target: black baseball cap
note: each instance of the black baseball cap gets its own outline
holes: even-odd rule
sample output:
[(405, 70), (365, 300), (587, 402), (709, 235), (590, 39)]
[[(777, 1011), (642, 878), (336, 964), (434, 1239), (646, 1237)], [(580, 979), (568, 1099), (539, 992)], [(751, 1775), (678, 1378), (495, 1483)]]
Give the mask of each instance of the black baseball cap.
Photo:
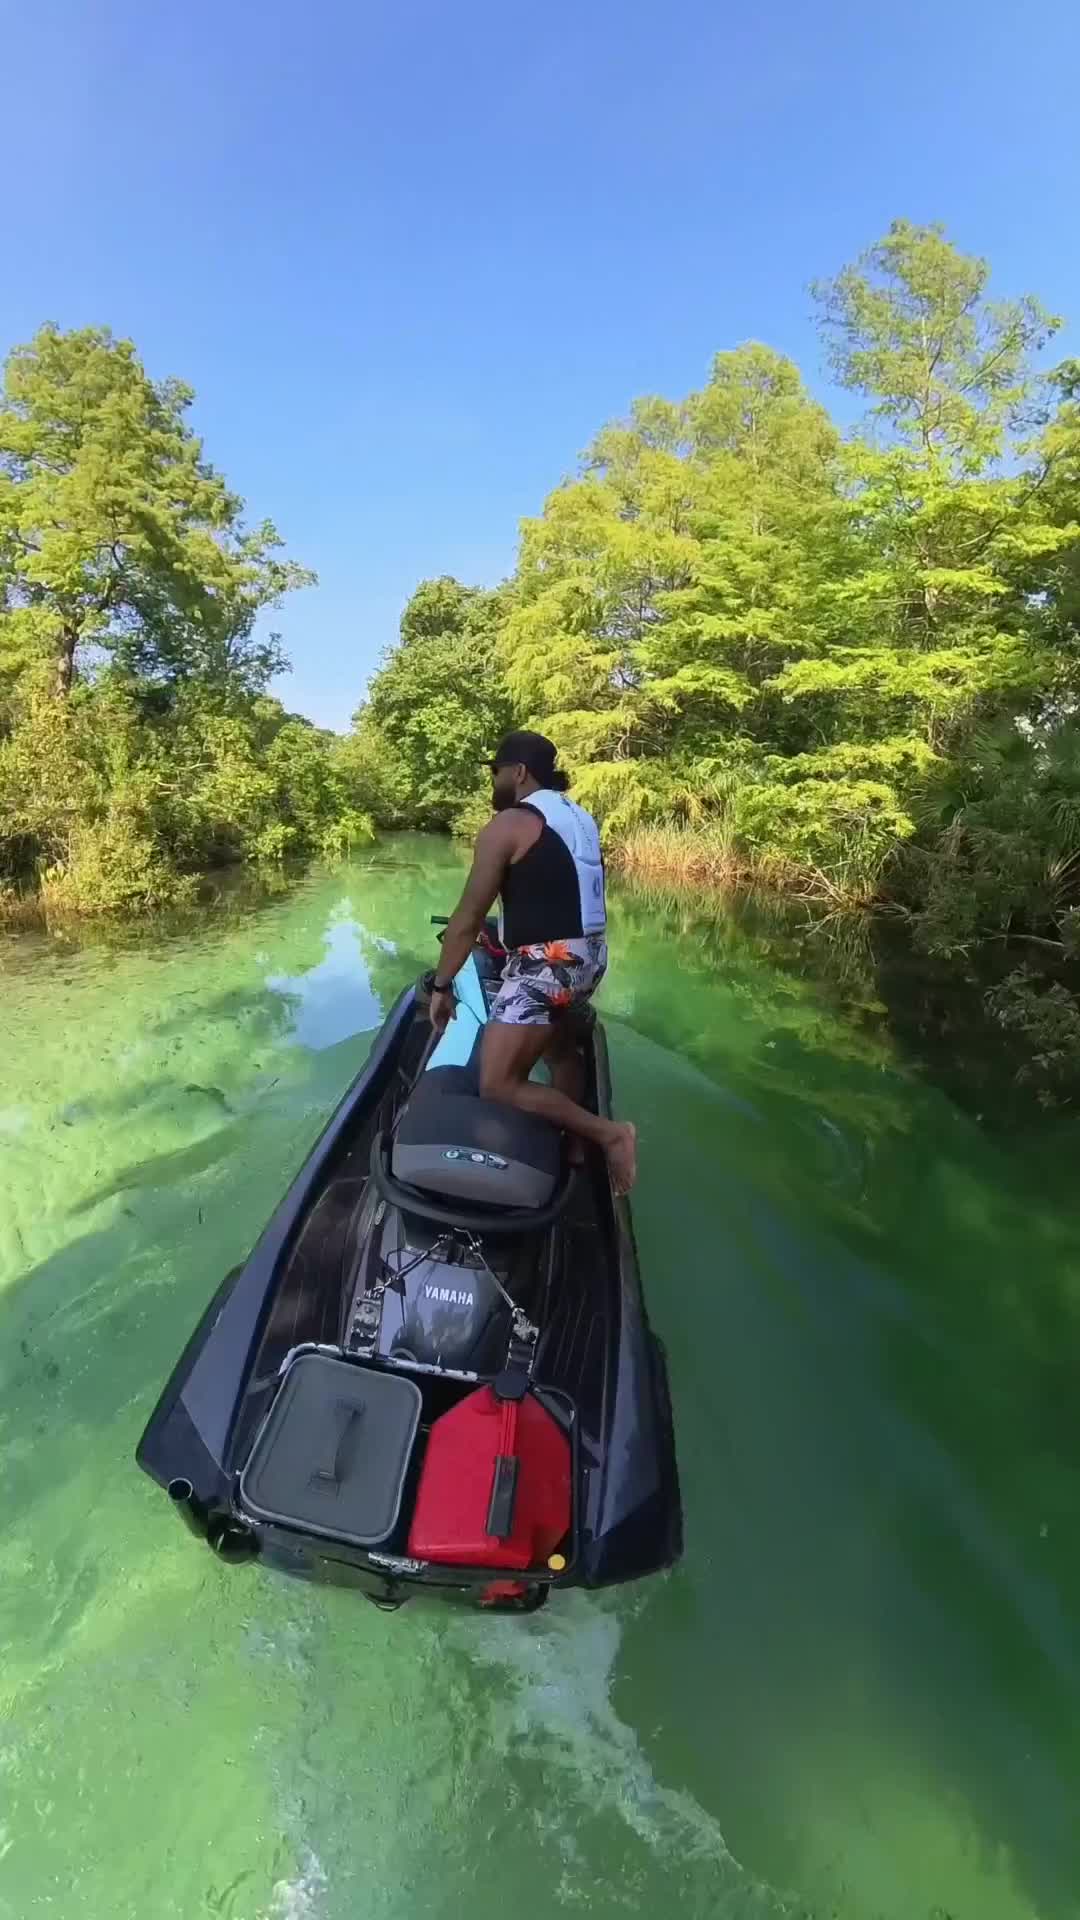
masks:
[(492, 774), (502, 767), (522, 764), (540, 784), (548, 783), (554, 772), (557, 750), (553, 742), (538, 732), (527, 730), (517, 730), (509, 733), (501, 740), (493, 756), (487, 764)]

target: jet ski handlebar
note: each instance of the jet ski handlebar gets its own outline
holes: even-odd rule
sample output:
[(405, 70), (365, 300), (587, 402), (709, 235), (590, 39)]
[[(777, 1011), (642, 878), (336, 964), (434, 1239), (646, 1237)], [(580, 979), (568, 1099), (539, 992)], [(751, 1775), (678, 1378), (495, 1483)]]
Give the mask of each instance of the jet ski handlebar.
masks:
[[(477, 939), (477, 944), (493, 955), (500, 957), (504, 952), (499, 936), (499, 925), (495, 916), (489, 916), (484, 922)], [(449, 917), (432, 915), (429, 922), (433, 927), (446, 928), (449, 924)]]

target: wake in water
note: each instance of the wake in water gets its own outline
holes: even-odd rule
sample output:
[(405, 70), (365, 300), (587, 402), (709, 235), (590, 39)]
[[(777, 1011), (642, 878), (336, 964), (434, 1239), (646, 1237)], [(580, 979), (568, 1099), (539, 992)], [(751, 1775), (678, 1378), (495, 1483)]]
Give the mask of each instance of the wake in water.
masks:
[(309, 1852), (302, 1870), (294, 1879), (278, 1881), (273, 1890), (270, 1906), (260, 1920), (317, 1920), (321, 1896), (328, 1884), (328, 1877), (315, 1855)]
[[(280, 1880), (254, 1920), (356, 1920), (356, 1915), (437, 1920), (504, 1920), (508, 1911), (533, 1920), (556, 1909), (586, 1911), (593, 1920), (629, 1913), (652, 1916), (676, 1906), (681, 1920), (810, 1920), (806, 1908), (755, 1879), (733, 1856), (716, 1819), (690, 1792), (660, 1782), (636, 1728), (617, 1711), (613, 1698), (624, 1632), (650, 1603), (650, 1595), (630, 1604), (568, 1591), (538, 1617), (438, 1614), (424, 1608), (394, 1623), (394, 1647), (362, 1631), (344, 1663), (355, 1747), (351, 1755), (331, 1728), (307, 1727), (289, 1765), (289, 1790), (278, 1811), (283, 1833), (291, 1834), (301, 1868)], [(318, 1666), (325, 1616), (317, 1599), (294, 1622)], [(324, 1746), (345, 1762), (342, 1775), (326, 1779)], [(336, 1633), (320, 1652), (343, 1656)], [(371, 1685), (373, 1658), (387, 1690)], [(279, 1645), (264, 1650), (277, 1661)]]
[[(735, 1860), (714, 1817), (689, 1793), (659, 1783), (635, 1729), (619, 1716), (612, 1698), (623, 1628), (635, 1613), (570, 1591), (548, 1611), (527, 1622), (516, 1617), (455, 1617), (446, 1636), (477, 1668), (496, 1669), (511, 1686), (491, 1698), (491, 1745), (505, 1764), (537, 1765), (560, 1774), (563, 1792), (529, 1790), (536, 1822), (556, 1843), (566, 1865), (557, 1893), (563, 1904), (582, 1904), (597, 1912), (598, 1878), (610, 1904), (652, 1910), (648, 1892), (679, 1898), (682, 1917), (789, 1916), (796, 1920), (803, 1910), (751, 1876)], [(612, 1845), (611, 1825), (616, 1822), (633, 1834), (645, 1852)]]

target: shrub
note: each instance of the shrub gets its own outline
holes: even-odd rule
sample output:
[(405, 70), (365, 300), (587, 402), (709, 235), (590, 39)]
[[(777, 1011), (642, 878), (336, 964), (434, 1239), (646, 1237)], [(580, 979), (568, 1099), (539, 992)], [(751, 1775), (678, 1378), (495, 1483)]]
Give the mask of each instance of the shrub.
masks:
[(176, 873), (149, 837), (122, 815), (97, 824), (76, 823), (70, 831), (65, 857), (44, 869), (39, 890), (47, 913), (145, 912), (192, 898), (196, 881)]

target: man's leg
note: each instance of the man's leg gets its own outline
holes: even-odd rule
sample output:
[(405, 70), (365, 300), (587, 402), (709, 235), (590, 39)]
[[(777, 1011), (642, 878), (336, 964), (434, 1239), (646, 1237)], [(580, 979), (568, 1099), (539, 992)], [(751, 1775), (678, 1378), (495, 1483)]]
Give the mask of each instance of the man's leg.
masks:
[(556, 1086), (541, 1086), (528, 1080), (529, 1072), (551, 1043), (550, 1024), (508, 1024), (491, 1019), (484, 1030), (480, 1066), (480, 1094), (539, 1115), (559, 1127), (596, 1143), (605, 1151), (615, 1192), (624, 1193), (631, 1189), (636, 1175), (636, 1130), (631, 1123), (614, 1122), (593, 1114)]
[[(581, 1024), (571, 1015), (551, 1023), (550, 1041), (544, 1055), (550, 1067), (552, 1084), (576, 1104), (582, 1105), (584, 1101), (585, 1073), (580, 1047)], [(569, 1138), (569, 1161), (575, 1166), (584, 1164), (584, 1143), (581, 1136), (570, 1133)]]

